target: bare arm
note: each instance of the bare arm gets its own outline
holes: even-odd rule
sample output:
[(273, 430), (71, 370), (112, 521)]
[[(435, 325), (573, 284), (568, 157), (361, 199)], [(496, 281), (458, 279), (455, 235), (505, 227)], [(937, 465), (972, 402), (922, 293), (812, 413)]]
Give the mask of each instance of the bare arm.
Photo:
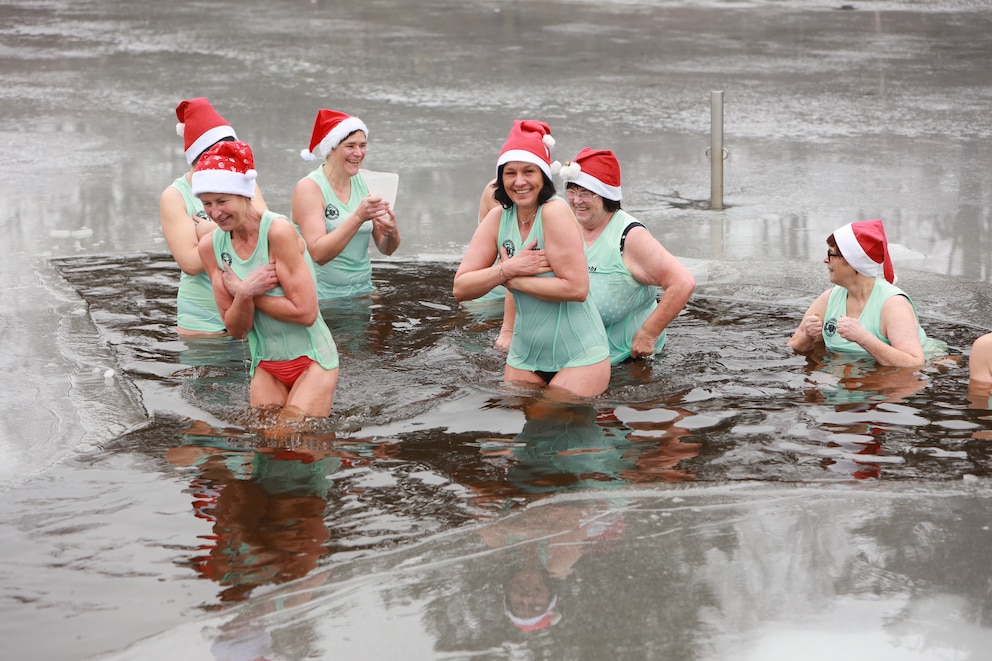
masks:
[(252, 199), (252, 204), (259, 213), (268, 210), (267, 204), (262, 196), (261, 191), (256, 181), (255, 188), (255, 195)]
[(823, 318), (826, 312), (827, 302), (831, 290), (828, 289), (815, 299), (806, 312), (798, 327), (789, 341), (786, 345), (798, 353), (810, 353), (816, 346), (824, 344), (822, 334)]
[(267, 291), (278, 284), (274, 268), (271, 264), (255, 269), (243, 282), (231, 270), (221, 270), (217, 264), (213, 245), (214, 235), (210, 234), (202, 238), (197, 248), (205, 271), (211, 279), (214, 297), (228, 333), (233, 337), (242, 338), (253, 326), (255, 306), (254, 299), (257, 294)]
[(627, 233), (623, 261), (636, 280), (642, 284), (660, 286), (664, 291), (654, 311), (644, 322), (633, 338), (632, 347), (632, 357), (638, 358), (652, 355), (659, 336), (684, 308), (695, 289), (695, 279), (691, 272), (643, 227), (635, 227)]
[(388, 203), (386, 205), (386, 213), (372, 219), (373, 226), (372, 237), (379, 251), (386, 256), (391, 255), (399, 247), (401, 239), (395, 215)]
[(370, 195), (363, 199), (360, 205), (331, 232), (327, 233), (324, 215), (324, 198), (317, 183), (305, 177), (297, 183), (293, 191), (291, 204), (293, 221), (298, 225), (312, 257), (316, 263), (323, 265), (337, 257), (354, 237), (364, 222), (383, 214), (387, 214), (388, 203), (381, 198)]
[(887, 344), (865, 329), (858, 320), (852, 317), (843, 316), (838, 319), (837, 332), (845, 339), (858, 343), (882, 366), (907, 367), (921, 365), (926, 361), (918, 333), (919, 322), (912, 304), (905, 296), (897, 295), (886, 300), (882, 306), (880, 330), (882, 335), (889, 340)]
[(563, 200), (552, 200), (544, 204), (541, 211), (544, 237), (544, 250), (550, 270), (554, 273), (554, 277), (533, 278), (531, 272), (518, 273), (517, 268), (511, 266), (514, 260), (529, 258), (520, 251), (503, 265), (509, 278), (506, 284), (507, 288), (524, 293), (549, 302), (584, 301), (588, 294), (589, 280), (581, 230), (572, 212)]
[(160, 221), (163, 234), (173, 258), (183, 272), (189, 275), (196, 275), (204, 271), (198, 250), (199, 238), (217, 227), (211, 220), (195, 218), (187, 214), (186, 204), (180, 192), (170, 186), (160, 196)]
[(508, 351), (512, 341), (516, 312), (512, 293), (507, 289), (504, 299), (504, 309), (503, 318), (499, 334), (494, 344), (496, 349), (504, 352)]
[(992, 333), (988, 333), (977, 338), (972, 345), (969, 357), (969, 375), (972, 382), (989, 384), (992, 383)]
[(496, 179), (492, 179), (485, 186), (480, 197), (479, 212), (478, 217), (480, 224), (490, 210), (500, 205), (494, 197), (496, 186)]
[(274, 266), (279, 285), (283, 290), (284, 296), (256, 295), (254, 303), (257, 308), (272, 318), (305, 326), (309, 326), (316, 321), (319, 311), (315, 285), (300, 248), (297, 232), (286, 218), (280, 217), (273, 220), (268, 233), (269, 255)]
[(499, 255), (496, 247), (501, 212), (494, 208), (477, 227), (454, 277), (453, 294), (457, 301), (473, 300), (482, 296), (497, 286), (504, 283), (506, 279), (505, 271), (500, 270), (502, 265), (493, 265)]

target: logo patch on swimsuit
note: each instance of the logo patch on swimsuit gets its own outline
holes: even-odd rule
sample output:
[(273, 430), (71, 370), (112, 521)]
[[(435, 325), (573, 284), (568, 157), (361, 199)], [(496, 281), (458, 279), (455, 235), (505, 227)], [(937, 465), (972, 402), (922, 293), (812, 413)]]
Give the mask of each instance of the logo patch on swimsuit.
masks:
[(508, 257), (513, 257), (515, 253), (515, 247), (513, 242), (510, 238), (503, 241), (502, 247), (506, 250)]
[(201, 220), (208, 220), (208, 217), (205, 211), (201, 210), (196, 212), (195, 216)]
[(340, 214), (339, 210), (332, 204), (328, 204), (325, 208), (324, 214), (326, 219), (333, 220), (338, 218)]
[(826, 321), (823, 325), (823, 331), (826, 336), (832, 336), (836, 334), (837, 330), (837, 317), (832, 317)]
[(233, 260), (231, 254), (224, 250), (221, 254), (221, 259), (229, 268), (232, 264)]
[(594, 265), (589, 265), (588, 268), (588, 272), (593, 273), (597, 271), (597, 267)]

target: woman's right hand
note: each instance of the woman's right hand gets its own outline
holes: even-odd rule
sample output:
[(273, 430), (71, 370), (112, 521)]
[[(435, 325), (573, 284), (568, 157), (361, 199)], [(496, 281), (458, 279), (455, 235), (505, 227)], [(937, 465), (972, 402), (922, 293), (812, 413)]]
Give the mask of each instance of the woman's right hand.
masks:
[(803, 329), (806, 336), (811, 340), (817, 340), (822, 336), (823, 324), (821, 319), (817, 315), (813, 314), (808, 316), (803, 322)]

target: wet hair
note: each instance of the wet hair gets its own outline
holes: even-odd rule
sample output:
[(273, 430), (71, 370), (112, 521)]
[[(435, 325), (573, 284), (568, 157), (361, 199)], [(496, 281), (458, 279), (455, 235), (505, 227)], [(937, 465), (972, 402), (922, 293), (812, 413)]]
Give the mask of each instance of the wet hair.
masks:
[[(503, 172), (505, 164), (498, 166), (495, 188), (493, 198), (505, 209), (509, 209), (514, 205), (506, 190), (502, 180)], [(538, 206), (542, 205), (554, 196), (556, 192), (554, 184), (550, 177), (542, 170), (543, 185), (541, 190), (538, 195)]]
[(827, 237), (826, 242), (830, 248), (833, 248), (842, 258), (843, 256), (842, 252), (838, 246), (836, 240), (833, 234), (832, 234)]
[(196, 164), (202, 156), (214, 146), (220, 142), (231, 141), (236, 141), (237, 139), (232, 136), (227, 136), (218, 140), (210, 145), (202, 151), (196, 157), (193, 161), (192, 165), (196, 165)]
[[(600, 196), (603, 201), (603, 206), (605, 211), (613, 213), (621, 209), (621, 200), (612, 200), (601, 195)], [(570, 188), (584, 188), (575, 183), (570, 183), (566, 185), (566, 190)]]

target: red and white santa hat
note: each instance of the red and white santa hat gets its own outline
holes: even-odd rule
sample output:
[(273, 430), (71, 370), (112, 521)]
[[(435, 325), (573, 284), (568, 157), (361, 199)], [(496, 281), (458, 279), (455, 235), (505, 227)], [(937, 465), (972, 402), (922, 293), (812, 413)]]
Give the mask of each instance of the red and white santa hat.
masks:
[(889, 283), (894, 283), (896, 279), (882, 220), (866, 220), (848, 224), (838, 229), (833, 234), (837, 246), (844, 258), (858, 273), (870, 277), (884, 276)]
[(324, 109), (319, 109), (316, 116), (309, 147), (300, 152), (302, 158), (308, 161), (318, 159), (323, 159), (349, 135), (357, 130), (363, 131), (368, 139), (369, 132), (367, 127), (361, 119), (336, 110)]
[(555, 595), (550, 602), (544, 612), (536, 616), (528, 618), (517, 616), (512, 613), (508, 607), (504, 604), (504, 612), (508, 619), (523, 632), (528, 633), (549, 628), (558, 623), (561, 619), (561, 614), (556, 612), (557, 602), (557, 595)]
[(199, 97), (180, 102), (175, 111), (177, 116), (178, 122), (176, 126), (177, 134), (184, 139), (184, 150), (187, 161), (191, 166), (198, 156), (216, 142), (225, 138), (238, 139), (234, 130), (228, 123), (213, 107), (206, 98)]
[(497, 167), (512, 161), (520, 161), (538, 165), (550, 179), (552, 175), (550, 153), (551, 148), (555, 145), (555, 140), (551, 135), (551, 129), (546, 123), (536, 120), (515, 120), (508, 137), (501, 150), (497, 163)]
[(238, 195), (248, 198), (254, 198), (257, 173), (254, 167), (253, 154), (249, 144), (238, 141), (224, 141), (216, 144), (201, 156), (193, 170), (191, 181), (193, 194), (197, 196), (206, 193), (218, 193)]
[(609, 150), (596, 150), (586, 147), (581, 150), (572, 161), (560, 167), (558, 173), (566, 183), (573, 183), (589, 190), (607, 199), (619, 202), (622, 198), (620, 165), (613, 152)]

